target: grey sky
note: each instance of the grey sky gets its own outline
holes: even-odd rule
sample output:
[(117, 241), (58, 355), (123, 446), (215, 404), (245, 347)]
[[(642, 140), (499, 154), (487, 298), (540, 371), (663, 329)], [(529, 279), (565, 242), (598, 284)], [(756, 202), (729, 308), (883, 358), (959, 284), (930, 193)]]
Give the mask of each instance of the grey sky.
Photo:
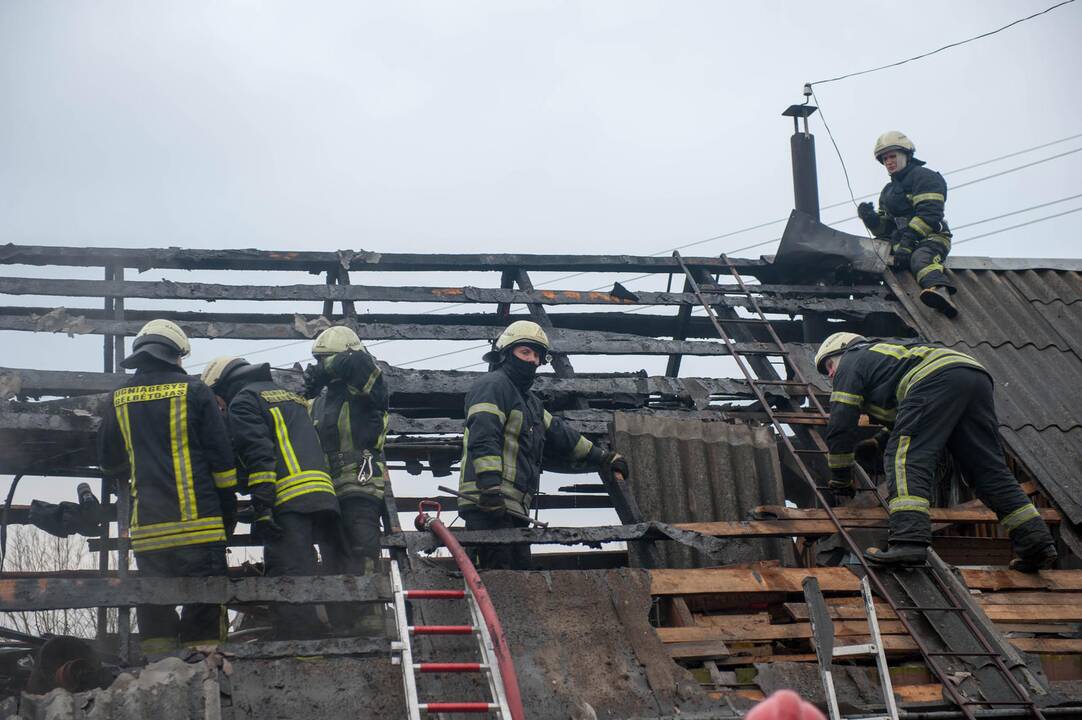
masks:
[[(6, 0), (0, 8), (0, 242), (70, 245), (226, 247), (433, 252), (521, 251), (649, 254), (787, 215), (792, 202), (786, 106), (800, 101), (801, 83), (885, 63), (987, 31), (1053, 2), (760, 2), (308, 2), (65, 2)], [(1082, 4), (1072, 4), (992, 37), (901, 67), (820, 87), (817, 92), (859, 196), (879, 189), (887, 177), (870, 155), (874, 137), (886, 129), (903, 129), (932, 167), (944, 171), (1081, 132)], [(947, 216), (954, 227), (1082, 192), (1077, 154), (951, 193)], [(0, 366), (100, 370), (100, 339), (1, 334)], [(1080, 213), (959, 246), (958, 255), (1077, 256)], [(821, 199), (825, 205), (849, 198), (838, 162), (820, 120), (816, 119)], [(952, 185), (1081, 146), (1077, 140), (949, 177)], [(402, 364), (458, 346), (398, 342), (374, 349), (382, 359)], [(688, 254), (715, 254), (779, 236), (781, 224), (689, 249)], [(249, 353), (275, 343), (195, 342), (193, 364), (226, 352)], [(305, 282), (308, 278), (149, 272), (146, 276), (236, 282)], [(972, 235), (1082, 205), (1079, 200), (972, 228)], [(281, 364), (306, 356), (301, 344), (251, 356)], [(422, 363), (426, 367), (459, 367), (478, 360), (479, 350)], [(620, 359), (582, 358), (581, 370), (636, 369)], [(9, 267), (3, 273), (97, 277), (79, 271)], [(431, 284), (492, 284), (497, 277), (425, 277)], [(413, 283), (417, 278), (382, 275), (353, 280), (383, 284)], [(703, 360), (690, 362), (684, 374), (724, 374)], [(559, 283), (568, 288), (594, 287), (604, 281), (588, 275)], [(4, 298), (6, 304), (58, 305), (58, 299)], [(824, 214), (828, 223), (854, 215), (850, 205)], [(769, 245), (740, 255), (773, 252)]]

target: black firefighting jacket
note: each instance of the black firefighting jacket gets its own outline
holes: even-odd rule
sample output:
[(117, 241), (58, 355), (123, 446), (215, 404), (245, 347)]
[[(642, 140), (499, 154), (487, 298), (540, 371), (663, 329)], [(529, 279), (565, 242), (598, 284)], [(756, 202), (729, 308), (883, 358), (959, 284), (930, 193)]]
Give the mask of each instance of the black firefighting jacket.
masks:
[(883, 189), (879, 199), (878, 222), (868, 227), (877, 238), (890, 238), (896, 229), (910, 227), (920, 239), (938, 242), (946, 252), (950, 249), (951, 234), (944, 218), (947, 186), (941, 174), (926, 167), (924, 162), (910, 157), (906, 167), (892, 176), (890, 181)]
[[(360, 496), (382, 501), (386, 476), (386, 467), (383, 452), (389, 417), (389, 393), (385, 379), (373, 356), (364, 350), (338, 353), (321, 361), (331, 380), (321, 395), (313, 402), (311, 411), (338, 495), (343, 498)], [(371, 477), (364, 484), (357, 479), (364, 450), (371, 452)]]
[(858, 424), (861, 413), (888, 426), (893, 426), (898, 407), (912, 388), (928, 377), (945, 369), (961, 366), (987, 371), (971, 356), (951, 349), (916, 341), (897, 343), (870, 341), (851, 345), (841, 356), (833, 379), (830, 400), (830, 417), (827, 431), (828, 463), (837, 478), (847, 478), (854, 462), (854, 448), (860, 437)]
[(131, 482), (132, 506), (130, 527), (132, 548), (137, 554), (226, 540), (223, 518), (223, 500), (235, 502), (233, 495), (237, 483), (234, 458), (223, 419), (211, 390), (197, 378), (163, 365), (153, 369), (140, 369), (108, 397), (102, 408), (98, 440), (100, 465), (105, 478)]
[(273, 500), (274, 512), (314, 513), (324, 511), (338, 512), (339, 506), (316, 431), (308, 414), (308, 407), (304, 398), (273, 383), (266, 364), (242, 369), (244, 376), (230, 383), (231, 396), (228, 407), (229, 429), (238, 461), (238, 469), (253, 497), (266, 504)]
[[(500, 478), (501, 491), (507, 508), (523, 513), (528, 512), (533, 496), (539, 488), (540, 475), (546, 455), (572, 461), (592, 470), (600, 468), (604, 455), (593, 443), (562, 420), (545, 410), (540, 397), (533, 391), (520, 392), (501, 366), (481, 376), (468, 391), (465, 398), (466, 417), (460, 475), (459, 492), (473, 496), (479, 491), (478, 476), (487, 473), (496, 473)], [(476, 506), (471, 500), (459, 499), (459, 510), (468, 512)]]

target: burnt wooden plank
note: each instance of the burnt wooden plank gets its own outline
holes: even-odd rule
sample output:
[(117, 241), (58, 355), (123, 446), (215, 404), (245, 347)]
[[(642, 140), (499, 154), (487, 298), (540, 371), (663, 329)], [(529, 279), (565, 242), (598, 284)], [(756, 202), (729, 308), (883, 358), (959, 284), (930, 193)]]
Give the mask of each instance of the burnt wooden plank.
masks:
[[(611, 499), (604, 495), (553, 495), (546, 494), (534, 496), (531, 507), (541, 510), (594, 509), (613, 507)], [(457, 511), (457, 498), (450, 496), (435, 496), (430, 498), (414, 497), (394, 497), (397, 512), (406, 512), (417, 511), (420, 500), (434, 500), (440, 503), (442, 511)], [(12, 525), (28, 524), (29, 505), (12, 505), (8, 515), (8, 523)], [(111, 520), (115, 519), (115, 504), (111, 503), (104, 508), (107, 517)], [(239, 507), (243, 511), (248, 505), (248, 501), (240, 498)]]
[[(154, 281), (94, 280), (0, 277), (0, 294), (71, 297), (118, 297), (169, 300), (228, 300), (318, 302), (386, 302), (516, 304), (545, 305), (698, 306), (699, 300), (693, 293), (637, 292), (635, 300), (615, 296), (608, 292), (547, 289), (535, 289), (520, 285), (520, 289), (494, 288), (351, 285), (345, 284), (233, 285), (162, 280)], [(894, 304), (880, 297), (842, 298), (768, 295), (757, 301), (766, 313), (805, 312), (843, 312), (848, 316), (861, 316), (872, 312), (894, 313)], [(749, 307), (752, 303), (748, 298), (704, 291), (705, 302), (720, 307)]]
[[(73, 266), (114, 265), (145, 270), (153, 268), (271, 270), (321, 272), (332, 266), (361, 271), (500, 271), (519, 267), (540, 271), (623, 272), (654, 272), (667, 274), (679, 270), (678, 264), (670, 257), (606, 255), (508, 254), (504, 253), (478, 254), (384, 253), (364, 250), (340, 250), (336, 252), (304, 251), (268, 251), (252, 249), (203, 249), (163, 248), (134, 249), (122, 248), (24, 245), (8, 244), (0, 248), (0, 263), (8, 264)], [(762, 260), (731, 259), (742, 271), (754, 275), (758, 272), (770, 273), (770, 264)], [(724, 262), (718, 257), (689, 257), (684, 260), (689, 265), (715, 270), (725, 268)]]
[[(574, 394), (589, 398), (600, 398), (615, 395), (662, 395), (675, 399), (687, 400), (693, 397), (748, 398), (752, 394), (743, 381), (723, 378), (670, 378), (622, 374), (584, 374), (571, 378), (558, 378), (542, 373), (533, 388), (548, 399), (561, 394)], [(0, 367), (0, 386), (10, 394), (37, 397), (45, 395), (77, 395), (98, 394), (112, 391), (124, 381), (125, 376), (111, 373), (42, 370)], [(383, 366), (392, 394), (392, 409), (397, 396), (453, 396), (455, 405), (461, 409), (462, 396), (482, 373), (476, 372), (441, 370), (419, 370), (389, 366)], [(289, 371), (273, 371), (277, 382), (294, 389), (299, 388), (300, 374)]]
[[(933, 523), (999, 523), (998, 517), (990, 510), (982, 506), (968, 506), (970, 507), (933, 508), (929, 510)], [(758, 517), (766, 517), (772, 519), (828, 519), (827, 511), (819, 509), (801, 509), (782, 506), (758, 506), (753, 512)], [(878, 523), (887, 519), (887, 511), (880, 507), (857, 508), (853, 507), (834, 508), (835, 515), (845, 523), (861, 523), (867, 521)], [(1050, 508), (1042, 508), (1038, 510), (1047, 523), (1059, 523), (1062, 517), (1058, 511)]]
[[(719, 343), (700, 341), (677, 341), (601, 331), (564, 330), (560, 334), (560, 350), (566, 354), (667, 355), (676, 352), (688, 355), (707, 356), (729, 355), (729, 349)], [(134, 336), (145, 322), (141, 319), (116, 320), (100, 318), (68, 308), (32, 308), (35, 312), (24, 314), (0, 314), (0, 330), (61, 333), (72, 335), (98, 334)], [(221, 338), (259, 340), (305, 340), (313, 338), (331, 324), (325, 318), (296, 315), (287, 323), (237, 323), (208, 320), (178, 320), (178, 324), (190, 338)], [(353, 327), (365, 341), (384, 340), (494, 340), (503, 329), (496, 326), (439, 324), (423, 325), (385, 323), (370, 323), (352, 319), (341, 323)], [(763, 343), (750, 342), (740, 345), (739, 350), (748, 353), (771, 353), (773, 348)]]
[[(667, 337), (673, 335), (673, 319), (671, 315), (644, 313), (564, 311), (548, 313), (554, 327), (619, 333), (647, 337)], [(427, 314), (426, 313), (365, 313), (362, 319), (365, 325), (394, 325), (398, 326), (455, 325), (488, 326), (502, 328), (511, 322), (531, 319), (528, 314), (510, 314), (504, 322), (497, 314), (477, 312)], [(296, 314), (236, 312), (173, 311), (169, 313), (169, 318), (179, 323), (214, 323), (221, 326), (237, 325), (291, 327), (296, 318)], [(798, 320), (777, 320), (772, 324), (784, 342), (801, 342), (803, 337)], [(716, 333), (706, 318), (691, 316), (686, 339), (716, 338)], [(44, 315), (56, 308), (17, 306), (0, 306), (0, 317), (18, 318)], [(92, 320), (113, 319), (112, 314), (93, 307), (67, 307), (66, 314)], [(142, 323), (162, 315), (160, 311), (127, 309), (126, 318)], [(759, 329), (749, 339), (761, 341), (768, 340), (766, 333)], [(855, 326), (845, 325), (845, 329), (860, 330)], [(283, 337), (280, 333), (269, 337)]]
[[(802, 595), (802, 580), (809, 575), (816, 576), (824, 592), (859, 592), (859, 581), (849, 570), (842, 568), (784, 568), (759, 565), (745, 568), (708, 568), (689, 570), (663, 569), (650, 571), (652, 595), (679, 595), (783, 592)], [(1082, 590), (1082, 570), (1049, 570), (1034, 574), (1027, 574), (1008, 570), (989, 570), (962, 568), (959, 572), (966, 588), (998, 591), (1011, 589), (1074, 592)]]
[(216, 577), (208, 578), (88, 578), (0, 579), (0, 611), (13, 611), (78, 608), (139, 604), (170, 605), (193, 603), (235, 604), (263, 602), (305, 603), (340, 600), (363, 602), (387, 601), (391, 599), (389, 580), (381, 575), (361, 576), (326, 576), (298, 578), (247, 577), (243, 578)]

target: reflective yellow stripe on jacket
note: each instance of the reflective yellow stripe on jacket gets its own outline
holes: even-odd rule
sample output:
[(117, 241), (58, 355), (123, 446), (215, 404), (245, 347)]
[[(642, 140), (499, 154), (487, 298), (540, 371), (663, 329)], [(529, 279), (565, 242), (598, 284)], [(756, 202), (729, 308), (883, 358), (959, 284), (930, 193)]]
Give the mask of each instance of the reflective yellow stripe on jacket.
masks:
[(898, 385), (896, 395), (899, 401), (905, 398), (911, 388), (922, 380), (940, 370), (959, 365), (971, 367), (982, 370), (983, 366), (973, 358), (963, 353), (948, 349), (932, 349), (919, 364), (903, 376)]
[(279, 506), (302, 495), (315, 492), (327, 492), (334, 495), (336, 491), (329, 475), (321, 471), (314, 470), (302, 472), (279, 479), (276, 486), (276, 496), (275, 505)]
[(327, 473), (317, 470), (303, 471), (290, 438), (287, 425), (279, 407), (271, 407), (270, 411), (275, 423), (275, 430), (279, 448), (282, 454), (288, 475), (276, 480), (276, 490), (275, 507), (280, 506), (300, 496), (315, 492), (328, 492), (334, 496), (335, 492), (333, 483)]
[(222, 517), (217, 516), (177, 522), (167, 522), (131, 527), (131, 539), (132, 549), (136, 552), (145, 552), (175, 548), (190, 545), (226, 541)]

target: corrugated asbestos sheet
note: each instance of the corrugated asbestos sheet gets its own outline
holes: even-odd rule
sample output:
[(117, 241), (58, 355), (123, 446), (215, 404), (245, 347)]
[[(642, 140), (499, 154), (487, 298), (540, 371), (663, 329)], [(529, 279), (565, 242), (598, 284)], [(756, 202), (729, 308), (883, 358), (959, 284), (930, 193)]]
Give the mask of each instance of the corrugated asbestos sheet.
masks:
[(996, 378), (997, 406), (1003, 437), (1074, 524), (1082, 523), (1082, 322), (1082, 273), (1074, 271), (1025, 269), (1008, 271), (952, 270), (960, 292), (954, 297), (961, 314), (952, 321), (922, 305), (918, 298), (919, 288), (908, 272), (893, 286), (916, 327), (925, 338), (962, 349), (978, 358)]
[[(615, 446), (628, 459), (632, 472), (631, 484), (635, 498), (646, 518), (669, 523), (744, 520), (752, 508), (764, 504), (781, 504), (784, 500), (779, 459), (771, 430), (766, 427), (651, 416), (634, 413), (616, 413), (614, 417)], [(674, 568), (700, 567), (765, 559), (791, 560), (791, 552), (786, 554), (786, 541), (774, 539), (733, 539), (724, 559), (712, 561), (694, 549), (671, 542), (657, 543), (664, 566)]]

